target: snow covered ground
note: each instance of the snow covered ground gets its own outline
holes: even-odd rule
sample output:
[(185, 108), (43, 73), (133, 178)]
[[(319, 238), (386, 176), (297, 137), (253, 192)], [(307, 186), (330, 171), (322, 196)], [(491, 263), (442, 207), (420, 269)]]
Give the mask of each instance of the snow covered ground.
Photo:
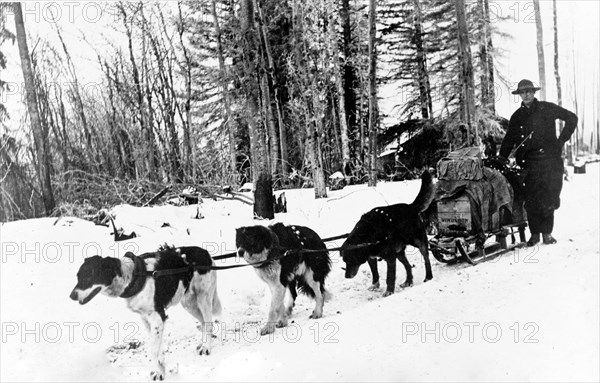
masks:
[[(290, 325), (270, 336), (258, 337), (259, 322), (266, 320), (270, 293), (250, 267), (218, 272), (218, 290), (224, 309), (211, 356), (197, 356), (194, 350), (200, 336), (194, 319), (180, 307), (170, 308), (165, 334), (167, 381), (599, 381), (599, 247), (599, 165), (588, 163), (587, 174), (576, 174), (563, 188), (561, 209), (557, 211), (555, 234), (559, 244), (515, 251), (478, 266), (438, 264), (432, 256), (434, 279), (424, 284), (424, 268), (417, 251), (409, 247), (409, 261), (414, 264), (415, 286), (405, 289), (397, 287), (395, 295), (382, 299), (384, 282), (381, 291), (368, 291), (370, 273), (364, 264), (355, 279), (345, 280), (338, 252), (332, 253), (333, 269), (326, 283), (334, 298), (325, 304), (323, 319), (308, 320), (314, 302), (300, 295)], [(204, 219), (195, 221), (196, 207), (115, 208), (117, 225), (141, 235), (136, 239), (114, 243), (109, 229), (77, 219), (35, 219), (1, 224), (0, 311), (2, 330), (0, 377), (2, 381), (147, 381), (146, 332), (136, 314), (126, 309), (124, 300), (99, 296), (83, 307), (68, 298), (85, 255), (122, 256), (127, 249), (135, 252), (152, 251), (162, 243), (205, 246), (214, 255), (234, 251), (235, 227), (254, 224), (251, 207), (236, 201), (205, 201), (200, 208)], [(312, 189), (286, 191), (289, 213), (277, 215), (276, 221), (310, 226), (323, 237), (349, 232), (361, 214), (375, 206), (414, 200), (420, 181), (381, 183), (375, 189), (360, 185), (329, 193), (329, 199), (314, 201)], [(398, 286), (404, 279), (402, 267), (398, 267)], [(385, 273), (385, 262), (381, 262), (380, 273)], [(333, 248), (342, 242), (329, 242)]]

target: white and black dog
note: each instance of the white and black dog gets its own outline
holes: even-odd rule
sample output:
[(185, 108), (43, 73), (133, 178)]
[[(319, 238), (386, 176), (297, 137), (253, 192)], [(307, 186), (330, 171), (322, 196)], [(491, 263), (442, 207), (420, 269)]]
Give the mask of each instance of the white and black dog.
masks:
[(387, 286), (384, 296), (392, 295), (395, 291), (396, 271), (396, 258), (401, 262), (406, 271), (406, 279), (402, 287), (412, 286), (413, 278), (411, 267), (405, 255), (405, 249), (408, 244), (419, 249), (423, 257), (426, 270), (425, 282), (433, 278), (428, 252), (428, 240), (426, 232), (426, 226), (421, 218), (420, 213), (427, 209), (433, 198), (434, 190), (431, 174), (427, 170), (422, 174), (420, 191), (414, 201), (410, 204), (400, 203), (392, 205), (377, 207), (363, 214), (343, 244), (340, 253), (346, 265), (345, 278), (354, 278), (363, 263), (368, 262), (372, 273), (372, 285), (369, 289), (379, 289), (379, 276), (377, 266), (377, 258), (383, 258), (387, 264)]
[[(329, 297), (329, 293), (325, 290), (325, 279), (331, 269), (331, 263), (326, 246), (317, 233), (307, 227), (295, 225), (288, 226), (280, 223), (268, 226), (255, 226), (243, 227), (236, 229), (236, 247), (240, 256), (253, 265), (260, 278), (267, 283), (271, 292), (271, 302), (267, 323), (261, 328), (261, 335), (270, 334), (278, 327), (286, 326), (297, 296), (296, 288), (315, 299), (316, 304), (310, 318), (320, 318), (323, 314), (324, 300)], [(315, 252), (303, 252), (304, 249), (309, 250), (323, 250)], [(291, 299), (284, 299), (289, 292)]]
[(200, 355), (211, 353), (213, 315), (220, 316), (221, 306), (217, 293), (216, 271), (210, 269), (214, 262), (207, 251), (198, 247), (172, 247), (162, 246), (158, 251), (147, 253), (137, 256), (128, 251), (122, 259), (107, 257), (93, 256), (85, 259), (77, 274), (77, 283), (70, 295), (71, 299), (79, 301), (82, 305), (87, 303), (99, 293), (114, 297), (120, 297), (126, 299), (128, 307), (133, 311), (139, 313), (150, 334), (150, 353), (152, 368), (150, 375), (153, 380), (164, 380), (165, 371), (163, 343), (163, 328), (167, 317), (165, 310), (169, 307), (181, 302), (184, 308), (201, 323), (203, 338), (197, 348)]

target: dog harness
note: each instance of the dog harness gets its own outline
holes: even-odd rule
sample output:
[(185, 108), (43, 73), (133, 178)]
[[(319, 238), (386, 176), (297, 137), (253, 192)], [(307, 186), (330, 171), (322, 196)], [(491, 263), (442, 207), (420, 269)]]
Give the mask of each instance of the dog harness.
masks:
[(149, 275), (147, 271), (145, 262), (142, 258), (137, 256), (130, 252), (128, 252), (123, 256), (130, 259), (134, 262), (134, 269), (132, 275), (132, 279), (128, 285), (120, 296), (120, 297), (125, 298), (129, 298), (134, 296), (138, 294), (145, 286), (146, 280)]

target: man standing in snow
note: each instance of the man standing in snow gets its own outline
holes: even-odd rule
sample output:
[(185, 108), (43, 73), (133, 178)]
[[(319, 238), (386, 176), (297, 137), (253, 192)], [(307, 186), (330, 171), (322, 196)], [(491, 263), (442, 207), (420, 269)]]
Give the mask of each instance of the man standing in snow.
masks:
[[(535, 87), (531, 81), (523, 79), (512, 93), (520, 95), (522, 102), (521, 107), (511, 116), (507, 132), (501, 146), (499, 155), (507, 160), (514, 150), (517, 164), (525, 169), (524, 187), (525, 197), (525, 204), (531, 236), (527, 243), (528, 247), (539, 243), (541, 233), (544, 244), (553, 244), (557, 242), (551, 235), (554, 224), (554, 210), (559, 209), (564, 169), (562, 155), (562, 149), (565, 142), (569, 140), (577, 125), (578, 117), (573, 113), (553, 103), (536, 100), (534, 96), (539, 87)], [(557, 139), (555, 120), (563, 120), (565, 125)]]

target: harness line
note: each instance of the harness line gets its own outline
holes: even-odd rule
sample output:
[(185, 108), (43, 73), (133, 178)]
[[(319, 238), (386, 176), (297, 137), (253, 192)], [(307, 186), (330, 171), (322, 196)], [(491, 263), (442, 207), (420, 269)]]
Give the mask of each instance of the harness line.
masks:
[[(219, 260), (233, 258), (237, 256), (237, 252), (231, 252), (212, 257), (214, 261), (215, 260)], [(345, 238), (349, 236), (349, 233), (345, 233), (347, 234), (343, 234), (323, 239), (323, 242), (327, 242), (339, 239)], [(336, 248), (338, 249), (328, 249), (334, 251), (335, 251), (341, 248)], [(323, 250), (318, 250), (321, 251)]]
[[(381, 243), (379, 240), (378, 242), (342, 247), (327, 249), (288, 249), (279, 247), (280, 250), (285, 250), (285, 252), (276, 257), (270, 258), (263, 261), (256, 262), (238, 265), (216, 266), (212, 265), (208, 266), (194, 265), (192, 264), (186, 267), (174, 269), (148, 271), (146, 275), (155, 278), (163, 276), (182, 274), (199, 270), (223, 270), (244, 267), (261, 265), (270, 262), (281, 259), (288, 255), (289, 252), (304, 253), (318, 253), (332, 251), (347, 250), (363, 248), (377, 245)], [(224, 254), (220, 256), (213, 257), (214, 260), (229, 258), (234, 257), (229, 254)], [(233, 253), (235, 257), (238, 253)]]

